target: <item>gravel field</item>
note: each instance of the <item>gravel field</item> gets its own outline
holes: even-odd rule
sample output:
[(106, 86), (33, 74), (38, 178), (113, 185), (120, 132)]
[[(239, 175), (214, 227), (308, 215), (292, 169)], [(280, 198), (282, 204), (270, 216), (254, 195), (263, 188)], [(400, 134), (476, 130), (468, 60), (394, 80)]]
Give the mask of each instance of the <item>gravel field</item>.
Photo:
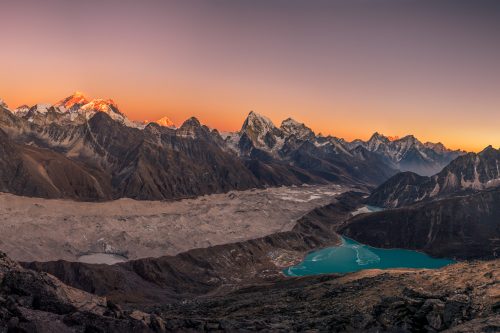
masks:
[(22, 197), (0, 192), (0, 250), (6, 252), (12, 259), (20, 261), (45, 261), (61, 259), (72, 261), (78, 260), (96, 262), (116, 261), (176, 254), (190, 249), (245, 240), (291, 229), (298, 218), (314, 208), (329, 203), (333, 197), (348, 189), (336, 185), (316, 186), (282, 187), (217, 194), (170, 202), (124, 199), (101, 203), (80, 202)]

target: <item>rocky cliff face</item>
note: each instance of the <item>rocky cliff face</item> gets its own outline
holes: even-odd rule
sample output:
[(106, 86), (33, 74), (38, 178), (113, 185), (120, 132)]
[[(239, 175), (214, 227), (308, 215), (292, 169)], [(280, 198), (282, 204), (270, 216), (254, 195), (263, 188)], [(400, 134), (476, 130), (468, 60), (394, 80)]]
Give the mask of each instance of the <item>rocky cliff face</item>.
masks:
[(369, 204), (382, 207), (399, 207), (416, 202), (425, 201), (454, 194), (471, 192), (498, 187), (500, 183), (500, 149), (495, 149), (490, 146), (479, 153), (469, 153), (459, 157), (453, 161), (440, 172), (431, 177), (423, 177), (410, 172), (401, 173), (394, 176), (373, 191), (367, 201)]
[(497, 188), (463, 196), (457, 196), (398, 208), (375, 213), (359, 215), (349, 221), (338, 231), (361, 242), (377, 247), (402, 248), (420, 250), (435, 256), (465, 259), (482, 258), (498, 258), (500, 254), (500, 204), (500, 189)]

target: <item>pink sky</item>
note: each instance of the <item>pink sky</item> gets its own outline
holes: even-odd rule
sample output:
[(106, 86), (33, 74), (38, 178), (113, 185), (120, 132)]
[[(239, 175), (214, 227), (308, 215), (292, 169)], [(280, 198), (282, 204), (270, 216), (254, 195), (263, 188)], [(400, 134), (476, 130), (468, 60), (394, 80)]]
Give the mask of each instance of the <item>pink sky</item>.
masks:
[(40, 102), (53, 103), (77, 90), (85, 92), (89, 97), (112, 97), (131, 119), (157, 119), (166, 115), (178, 124), (190, 116), (197, 116), (204, 124), (224, 130), (238, 130), (247, 113), (252, 110), (266, 115), (277, 123), (290, 116), (309, 125), (316, 131), (349, 139), (360, 138), (366, 139), (375, 131), (394, 136), (413, 134), (422, 140), (440, 141), (451, 147), (477, 151), (490, 144), (498, 147), (500, 140), (500, 44), (498, 38), (500, 15), (499, 4), (491, 1), (391, 1), (387, 0), (317, 1), (282, 0), (258, 1), (131, 1), (127, 0), (81, 1), (2, 1), (0, 72), (0, 96), (12, 107)]

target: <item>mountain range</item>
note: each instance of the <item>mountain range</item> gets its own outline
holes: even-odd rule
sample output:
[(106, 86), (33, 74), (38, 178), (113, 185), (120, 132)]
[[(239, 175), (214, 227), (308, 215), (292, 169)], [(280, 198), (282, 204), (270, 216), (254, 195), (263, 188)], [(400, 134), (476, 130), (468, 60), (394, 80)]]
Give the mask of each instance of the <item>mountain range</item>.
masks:
[(390, 138), (375, 132), (368, 141), (354, 140), (349, 146), (362, 146), (370, 151), (378, 153), (386, 157), (395, 167), (401, 171), (410, 171), (415, 172), (421, 175), (432, 175), (438, 172), (451, 161), (464, 153), (463, 151), (447, 149), (442, 143), (421, 142), (412, 135), (408, 135), (402, 138)]
[(479, 153), (468, 153), (455, 159), (440, 172), (430, 177), (420, 175), (410, 172), (403, 172), (396, 175), (373, 191), (368, 199), (368, 203), (375, 206), (390, 208), (398, 207), (418, 202), (427, 201), (437, 198), (460, 194), (464, 194), (496, 187), (500, 186), (500, 150), (489, 146)]
[[(456, 332), (498, 331), (498, 283), (500, 172), (500, 150), (489, 146), (477, 154), (449, 150), (439, 143), (422, 143), (414, 137), (392, 138), (376, 133), (367, 141), (357, 140), (351, 142), (335, 137), (316, 134), (304, 124), (289, 118), (277, 126), (264, 116), (251, 111), (238, 132), (222, 133), (203, 125), (194, 117), (177, 127), (167, 119), (143, 123), (130, 121), (111, 99), (89, 100), (81, 94), (74, 94), (53, 105), (40, 104), (10, 109), (0, 100), (0, 191), (29, 196), (96, 201), (126, 197), (147, 200), (174, 199), (213, 193), (270, 186), (333, 183), (356, 190), (337, 195), (328, 205), (316, 208), (298, 219), (290, 230), (281, 230), (258, 238), (190, 250), (176, 255), (132, 260), (113, 265), (100, 265), (63, 261), (15, 263), (0, 251), (0, 326), (14, 330), (147, 332), (224, 330), (285, 331), (395, 331), (410, 332), (451, 330)], [(285, 278), (281, 271), (315, 249), (340, 244), (340, 234), (372, 246), (418, 250), (433, 256), (469, 260), (436, 270), (398, 270), (366, 271), (344, 275), (323, 275), (315, 277)], [(381, 211), (366, 213), (366, 205), (381, 207)]]
[(87, 99), (82, 93), (76, 93), (52, 105), (40, 104), (9, 109), (3, 102), (0, 106), (0, 139), (3, 144), (0, 159), (0, 190), (17, 194), (55, 198), (71, 198), (79, 200), (106, 200), (124, 197), (139, 199), (172, 199), (227, 191), (233, 189), (245, 189), (267, 186), (318, 184), (333, 182), (367, 188), (379, 185), (403, 169), (427, 175), (432, 170), (440, 170), (464, 152), (448, 150), (442, 144), (422, 143), (411, 135), (394, 141), (376, 132), (368, 141), (355, 140), (351, 142), (335, 137), (316, 134), (304, 124), (288, 118), (277, 128), (270, 119), (251, 111), (238, 132), (222, 133), (203, 125), (194, 117), (187, 120), (178, 128), (166, 117), (157, 122), (145, 123), (130, 121), (112, 99)]

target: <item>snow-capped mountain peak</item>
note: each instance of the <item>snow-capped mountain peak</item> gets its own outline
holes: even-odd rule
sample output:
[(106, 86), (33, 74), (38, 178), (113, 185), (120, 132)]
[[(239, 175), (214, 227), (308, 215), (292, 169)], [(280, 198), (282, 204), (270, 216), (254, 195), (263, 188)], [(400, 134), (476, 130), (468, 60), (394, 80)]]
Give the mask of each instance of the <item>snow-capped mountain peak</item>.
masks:
[(415, 136), (410, 134), (396, 140), (393, 140), (401, 143), (410, 144), (421, 144), (421, 143)]
[(31, 108), (27, 105), (22, 105), (13, 110), (13, 113), (19, 117), (21, 117), (26, 116), (30, 109)]
[(242, 131), (243, 131), (249, 128), (255, 129), (264, 134), (276, 128), (276, 127), (272, 121), (268, 118), (253, 111), (251, 111), (248, 115), (242, 127)]
[(93, 99), (93, 100), (86, 104), (81, 107), (81, 109), (88, 111), (92, 110), (92, 111), (109, 113), (112, 112), (116, 113), (121, 114), (118, 110), (117, 104), (111, 99)]
[(381, 140), (386, 141), (389, 139), (386, 136), (378, 132), (374, 132), (376, 133), (373, 133), (370, 139), (371, 140)]
[(270, 119), (253, 111), (251, 111), (248, 115), (241, 129), (240, 133), (244, 141), (245, 140), (250, 140), (255, 147), (268, 151), (276, 151), (281, 148), (284, 142), (284, 134), (282, 130), (278, 129)]
[(95, 113), (99, 112), (103, 112), (109, 115), (112, 119), (120, 122), (130, 127), (139, 127), (135, 123), (129, 120), (125, 115), (120, 112), (116, 103), (111, 99), (102, 99), (94, 99), (88, 103), (80, 107), (78, 111), (79, 113), (83, 113), (87, 119), (91, 118)]
[(298, 127), (305, 124), (299, 122), (294, 119), (289, 117), (289, 118), (286, 119), (282, 121), (281, 126), (282, 127)]
[(184, 137), (189, 137), (194, 138), (198, 136), (199, 134), (203, 132), (203, 127), (204, 127), (196, 117), (190, 117), (190, 118), (184, 121), (180, 128), (176, 130), (176, 135)]
[(75, 93), (61, 100), (54, 105), (48, 104), (37, 104), (31, 107), (24, 105), (14, 110), (13, 113), (17, 116), (25, 119), (31, 122), (42, 124), (53, 122), (61, 124), (77, 124), (82, 123), (93, 117), (97, 112), (103, 112), (107, 114), (113, 119), (129, 127), (140, 128), (144, 128), (144, 125), (130, 121), (125, 115), (120, 112), (116, 103), (111, 99), (94, 99), (89, 101), (80, 91)]
[(288, 136), (294, 135), (297, 139), (302, 140), (309, 139), (314, 137), (314, 132), (308, 127), (304, 124), (297, 121), (291, 118), (288, 118), (281, 123), (280, 129)]
[(440, 143), (435, 144), (427, 142), (425, 145), (412, 135), (408, 135), (398, 139), (393, 140), (377, 132), (367, 141), (356, 140), (349, 144), (352, 148), (360, 145), (372, 152), (378, 153), (389, 160), (402, 171), (406, 171), (410, 170), (418, 173), (422, 175), (431, 175), (438, 172), (451, 161), (462, 154), (464, 152), (458, 151), (451, 151), (445, 147)]
[(175, 128), (175, 124), (166, 116), (155, 121), (155, 123), (159, 125), (164, 127)]
[(366, 148), (371, 151), (376, 151), (380, 150), (381, 147), (390, 142), (390, 140), (385, 136), (377, 132), (375, 132), (367, 142), (367, 146)]
[(0, 107), (2, 107), (6, 109), (9, 109), (7, 104), (5, 103), (3, 99), (0, 99)]
[[(75, 93), (59, 101), (54, 107), (60, 112), (69, 112), (71, 121), (76, 120), (81, 114), (86, 119), (90, 118), (97, 112), (103, 112), (108, 114), (112, 119), (125, 122), (126, 117), (119, 111), (116, 103), (111, 99), (103, 99), (101, 98), (90, 100), (81, 92), (75, 92)], [(129, 120), (128, 123), (132, 123)]]
[(48, 111), (52, 106), (51, 104), (43, 103), (39, 103), (41, 104), (37, 104), (32, 107), (31, 107), (30, 111), (34, 113), (42, 114), (46, 114)]
[(75, 92), (75, 93), (65, 98), (54, 105), (62, 110), (68, 110), (74, 107), (75, 106), (82, 106), (89, 103), (89, 100), (80, 92)]
[(426, 147), (433, 150), (438, 153), (444, 153), (450, 150), (445, 147), (441, 142), (435, 143), (429, 142), (425, 142), (424, 145)]

